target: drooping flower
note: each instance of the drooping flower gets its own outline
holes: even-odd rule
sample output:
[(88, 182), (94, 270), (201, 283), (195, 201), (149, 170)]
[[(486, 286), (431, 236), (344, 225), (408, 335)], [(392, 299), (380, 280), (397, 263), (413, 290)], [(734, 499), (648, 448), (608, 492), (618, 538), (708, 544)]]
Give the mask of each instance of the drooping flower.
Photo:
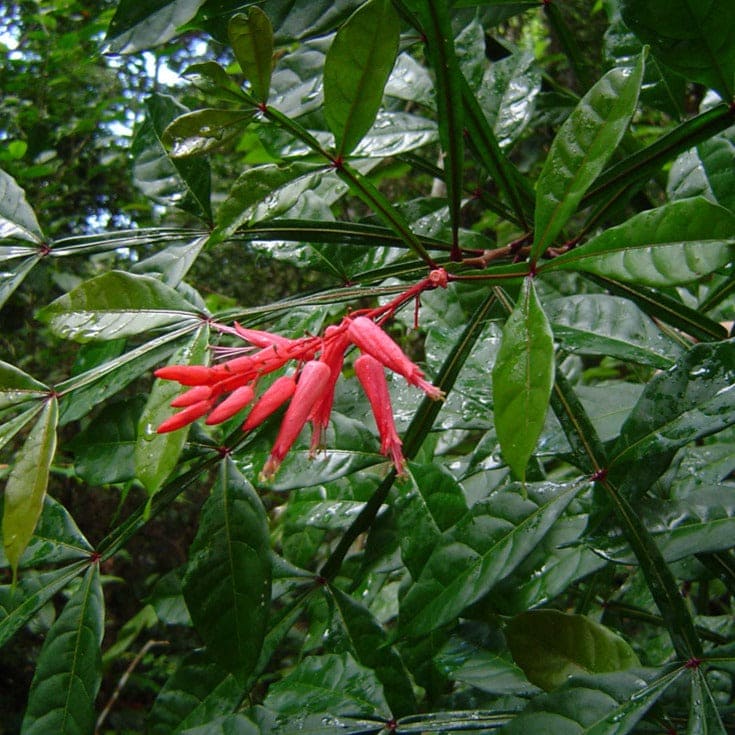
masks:
[(402, 450), (402, 443), (396, 430), (389, 390), (383, 365), (370, 355), (364, 354), (355, 360), (354, 365), (355, 372), (369, 400), (381, 440), (381, 453), (385, 456), (390, 456), (399, 476), (405, 475), (405, 460)]
[(261, 396), (253, 407), (242, 427), (244, 431), (249, 431), (257, 427), (263, 422), (282, 405), (292, 397), (296, 388), (296, 381), (293, 375), (278, 377), (274, 382)]
[(254, 388), (250, 385), (245, 385), (237, 388), (226, 398), (215, 407), (208, 416), (205, 422), (208, 426), (224, 422), (236, 414), (252, 401), (254, 397)]
[(293, 396), (286, 411), (273, 447), (261, 473), (263, 480), (272, 478), (306, 423), (314, 406), (329, 388), (331, 372), (329, 366), (319, 361), (313, 360), (306, 363), (301, 370)]
[(352, 342), (364, 353), (372, 356), (385, 366), (404, 377), (409, 384), (417, 386), (423, 390), (434, 400), (442, 399), (444, 395), (442, 391), (424, 379), (424, 374), (419, 367), (408, 358), (395, 341), (379, 326), (369, 318), (363, 316), (359, 316), (351, 321), (348, 330), (348, 334)]

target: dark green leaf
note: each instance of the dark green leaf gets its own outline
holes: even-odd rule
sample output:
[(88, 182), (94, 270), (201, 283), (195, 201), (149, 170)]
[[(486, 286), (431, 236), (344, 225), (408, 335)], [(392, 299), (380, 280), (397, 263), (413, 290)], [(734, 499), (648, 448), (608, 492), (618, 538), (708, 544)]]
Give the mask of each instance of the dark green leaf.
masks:
[(203, 725), (187, 729), (181, 731), (182, 735), (261, 735), (262, 731), (255, 723), (240, 714), (232, 714), (214, 718)]
[(176, 159), (196, 155), (200, 155), (221, 146), (229, 140), (243, 132), (245, 125), (253, 116), (252, 111), (224, 110), (207, 108), (183, 114), (168, 125), (163, 132), (163, 143), (171, 149), (171, 156)]
[[(50, 496), (46, 495), (40, 517), (32, 537), (19, 562), (19, 568), (38, 568), (43, 565), (71, 562), (88, 557), (94, 551), (67, 510)], [(0, 566), (8, 565), (4, 553), (0, 552)]]
[(699, 666), (692, 671), (690, 707), (690, 712), (687, 733), (691, 735), (727, 735), (727, 730), (720, 716), (719, 705), (707, 680), (705, 671)]
[(667, 189), (672, 198), (678, 199), (696, 196), (704, 196), (735, 212), (735, 167), (733, 163), (735, 159), (735, 129), (731, 128), (702, 142), (695, 148), (691, 149), (680, 156), (671, 167)]
[(42, 509), (47, 487), (50, 469), (56, 447), (56, 431), (58, 419), (58, 405), (56, 397), (50, 397), (46, 402), (40, 415), (16, 457), (5, 487), (2, 526), (4, 552), (15, 574), (19, 560), (32, 536)]
[[(188, 437), (188, 428), (162, 434), (156, 434), (157, 427), (173, 413), (169, 403), (181, 392), (181, 386), (177, 382), (158, 379), (154, 384), (145, 406), (137, 421), (137, 437), (133, 453), (135, 475), (143, 484), (150, 497), (157, 492), (174, 469)], [(207, 347), (209, 332), (207, 327), (202, 327), (189, 344), (179, 350), (175, 355), (172, 364), (202, 364), (207, 362)]]
[(10, 442), (40, 411), (43, 407), (43, 403), (39, 401), (27, 408), (10, 419), (7, 419), (0, 423), (0, 449)]
[(633, 0), (622, 0), (620, 7), (624, 21), (643, 43), (650, 45), (654, 54), (669, 67), (690, 80), (697, 81), (718, 91), (724, 99), (731, 99), (735, 93), (733, 82), (735, 74), (735, 6), (728, 0), (713, 0), (707, 3), (696, 3), (689, 0), (654, 0), (644, 3)]
[(333, 611), (329, 625), (328, 651), (338, 653), (346, 652), (352, 654), (359, 663), (373, 670), (376, 676), (383, 686), (386, 700), (393, 714), (399, 717), (416, 712), (416, 702), (409, 677), (401, 659), (396, 650), (388, 644), (388, 636), (371, 614), (368, 609), (335, 587), (330, 587), (329, 590), (333, 604)]
[(113, 271), (88, 280), (42, 309), (37, 314), (37, 318), (49, 325), (59, 337), (84, 342), (92, 340), (108, 340), (138, 335), (142, 332), (165, 326), (198, 321), (200, 316), (196, 309), (172, 288), (151, 277), (133, 275), (119, 271)]
[(520, 479), (525, 479), (526, 466), (543, 428), (554, 379), (554, 345), (550, 326), (535, 291), (531, 277), (525, 279), (519, 299), (504, 328), (502, 342), (492, 372), (495, 426), (505, 460)]
[(107, 32), (106, 42), (106, 51), (110, 53), (130, 54), (160, 45), (170, 40), (180, 27), (192, 19), (205, 0), (152, 0), (142, 3), (132, 0), (121, 0)]
[(683, 351), (680, 345), (661, 331), (653, 321), (626, 299), (600, 294), (580, 294), (551, 301), (546, 304), (546, 312), (553, 326), (554, 337), (564, 350), (581, 354), (594, 354), (607, 355), (663, 369), (670, 367)]
[(146, 100), (146, 118), (135, 134), (131, 149), (133, 157), (133, 179), (144, 194), (158, 203), (177, 206), (210, 223), (212, 219), (210, 200), (210, 165), (202, 159), (171, 159), (163, 143), (164, 130), (175, 120), (189, 110), (169, 96), (155, 94)]
[[(325, 173), (324, 166), (304, 163), (294, 163), (285, 166), (269, 165), (252, 168), (241, 174), (217, 212), (217, 227), (212, 236), (211, 242), (217, 242), (230, 236), (242, 225), (252, 225), (257, 221), (266, 220), (282, 213), (294, 204), (306, 189), (312, 188), (317, 182), (319, 177)], [(282, 201), (277, 197), (278, 190), (295, 181), (300, 181), (301, 189), (293, 191), (287, 201)], [(257, 207), (261, 202), (265, 203), (261, 209)]]
[(13, 365), (6, 362), (0, 361), (0, 409), (2, 409), (31, 400), (39, 399), (47, 396), (49, 391), (48, 387)]
[(435, 546), (440, 542), (443, 533), (453, 526), (467, 511), (467, 504), (461, 487), (448, 472), (436, 464), (420, 465), (410, 464), (410, 476), (413, 481), (412, 487), (401, 495), (398, 507), (398, 521), (400, 532), (401, 556), (404, 563), (413, 577), (417, 578)]
[(75, 471), (83, 480), (91, 485), (100, 485), (127, 481), (135, 476), (134, 453), (138, 420), (145, 404), (145, 399), (139, 396), (113, 403), (103, 409), (72, 441), (68, 446), (75, 454)]
[(504, 578), (538, 545), (580, 488), (579, 484), (556, 485), (552, 483), (529, 484), (524, 495), (523, 488), (516, 486), (497, 491), (488, 499), (476, 503), (460, 521), (445, 533), (426, 563), (420, 575), (408, 590), (401, 604), (400, 630), (403, 635), (413, 637), (424, 635), (450, 622), (471, 604), (479, 600)]
[(16, 238), (40, 245), (44, 242), (44, 236), (33, 210), (27, 202), (24, 191), (9, 174), (0, 169), (0, 240)]
[(339, 655), (333, 654), (307, 657), (291, 672), (270, 687), (263, 705), (279, 714), (280, 725), (275, 732), (282, 733), (304, 732), (315, 733), (338, 727), (338, 721), (344, 722), (347, 727), (353, 726), (351, 721), (368, 717), (374, 728), (378, 719), (384, 722), (390, 719), (390, 712), (380, 684), (372, 671), (359, 665), (348, 653)]
[(584, 194), (600, 173), (622, 137), (636, 107), (643, 70), (642, 55), (634, 68), (615, 68), (600, 79), (587, 93), (561, 127), (553, 142), (537, 184), (535, 230), (532, 257), (538, 259), (556, 237), (577, 208)]
[(735, 423), (735, 340), (725, 342), (696, 345), (671, 369), (654, 377), (648, 384), (636, 406), (622, 428), (621, 435), (613, 450), (611, 465), (619, 471), (630, 472), (633, 466), (650, 463), (657, 455), (666, 454), (698, 438), (718, 431)]
[(148, 717), (148, 732), (152, 735), (168, 735), (173, 732), (178, 732), (183, 728), (204, 725), (223, 712), (234, 711), (242, 696), (242, 686), (234, 676), (214, 662), (203, 651), (194, 651), (185, 657), (160, 690)]
[(644, 677), (632, 672), (622, 672), (574, 677), (554, 692), (537, 697), (506, 727), (501, 730), (502, 735), (524, 735), (547, 732), (556, 735), (627, 735), (653, 704), (681, 675), (683, 670), (679, 669), (650, 682), (650, 673)]
[(653, 286), (664, 286), (694, 281), (722, 266), (730, 260), (735, 242), (735, 214), (700, 197), (672, 202), (661, 207), (634, 215), (625, 223), (607, 230), (583, 245), (559, 256), (538, 270), (578, 270), (624, 281)]
[(249, 81), (256, 99), (264, 104), (268, 100), (273, 60), (273, 29), (267, 16), (260, 7), (254, 6), (249, 8), (245, 14), (239, 13), (231, 18), (228, 25), (228, 36), (236, 58), (244, 75)]
[(184, 580), (184, 594), (193, 622), (213, 658), (223, 667), (239, 677), (246, 677), (256, 666), (266, 630), (270, 601), (271, 575), (270, 546), (265, 512), (259, 498), (228, 458), (221, 463), (220, 472), (212, 495), (203, 508), (198, 533), (190, 550), (188, 567)]
[(94, 702), (102, 680), (102, 667), (100, 649), (104, 628), (104, 603), (98, 565), (90, 566), (81, 583), (48, 633), (39, 657), (30, 691), (28, 705), (23, 723), (23, 733), (30, 735), (46, 735), (50, 733), (87, 735), (93, 731), (95, 722)]
[(556, 688), (565, 682), (568, 677), (582, 673), (601, 673), (625, 670), (641, 664), (632, 649), (622, 638), (607, 628), (581, 615), (566, 614), (555, 610), (532, 610), (513, 617), (506, 629), (506, 638), (513, 657), (531, 682), (548, 691)]
[(399, 30), (399, 20), (389, 0), (368, 0), (342, 26), (335, 37), (326, 58), (324, 68), (324, 109), (327, 122), (335, 136), (336, 154), (339, 159), (348, 155), (356, 146), (373, 123), (382, 99), (384, 88), (398, 52)]
[(4, 272), (0, 273), (0, 308), (3, 307), (33, 268), (40, 260), (42, 256), (40, 254), (36, 254), (13, 266), (12, 270), (7, 270)]
[(220, 99), (239, 104), (252, 104), (240, 87), (221, 65), (213, 61), (206, 61), (191, 65), (181, 74), (188, 79), (199, 89)]

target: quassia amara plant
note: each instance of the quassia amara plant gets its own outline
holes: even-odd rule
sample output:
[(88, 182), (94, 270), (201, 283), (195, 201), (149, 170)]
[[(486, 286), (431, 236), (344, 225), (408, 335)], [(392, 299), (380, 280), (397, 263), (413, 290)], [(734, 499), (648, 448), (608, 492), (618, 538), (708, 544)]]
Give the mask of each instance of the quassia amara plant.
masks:
[[(37, 293), (30, 272), (54, 278), (64, 294), (37, 304), (35, 330), (59, 362), (30, 355), (0, 363), (0, 444), (8, 450), (2, 522), (4, 583), (0, 588), (0, 643), (34, 670), (18, 727), (22, 733), (360, 733), (720, 733), (733, 732), (735, 544), (735, 264), (735, 5), (729, 0), (605, 0), (584, 8), (570, 1), (308, 0), (162, 0), (152, 4), (118, 3), (100, 51), (118, 57), (162, 53), (163, 44), (201, 41), (183, 84), (143, 100), (130, 150), (134, 185), (152, 202), (151, 217), (124, 231), (57, 235), (45, 233), (18, 180), (0, 171), (0, 302), (7, 309)], [(274, 301), (247, 306), (219, 291), (263, 281), (263, 263), (303, 275), (305, 285)], [(136, 544), (165, 536), (182, 558), (156, 547), (154, 571), (135, 570)], [(104, 497), (110, 510), (98, 539), (86, 529), (81, 508)], [(171, 534), (160, 530), (169, 519), (189, 518)]]

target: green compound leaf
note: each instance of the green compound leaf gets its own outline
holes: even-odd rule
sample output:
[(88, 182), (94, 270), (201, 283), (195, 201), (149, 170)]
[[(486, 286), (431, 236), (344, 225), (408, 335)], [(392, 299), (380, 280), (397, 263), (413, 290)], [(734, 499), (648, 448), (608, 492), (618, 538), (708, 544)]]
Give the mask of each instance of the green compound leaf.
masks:
[(87, 735), (94, 730), (96, 712), (94, 702), (102, 679), (102, 665), (100, 649), (104, 627), (104, 604), (98, 564), (90, 565), (81, 583), (48, 633), (39, 657), (29, 696), (29, 700), (21, 731), (26, 735), (45, 735), (53, 732), (62, 735)]
[(543, 539), (549, 530), (581, 488), (579, 483), (560, 484), (548, 483), (527, 484), (525, 489), (516, 485), (506, 488), (475, 504), (463, 518), (443, 535), (417, 578), (401, 601), (399, 633), (407, 637), (420, 637), (450, 622), (486, 594), (499, 582), (510, 574)]
[(15, 459), (5, 489), (2, 525), (4, 551), (15, 576), (19, 560), (30, 540), (42, 510), (47, 488), (50, 468), (56, 450), (56, 431), (58, 420), (58, 403), (56, 397), (50, 397), (47, 401), (40, 415)]
[(96, 340), (107, 340), (137, 336), (142, 332), (157, 328), (199, 320), (199, 311), (173, 289), (155, 278), (130, 274), (120, 271), (113, 271), (86, 281), (79, 286), (37, 312), (37, 318), (48, 324), (57, 336), (81, 342)]
[(538, 181), (537, 188), (534, 241), (531, 254), (533, 260), (538, 259), (555, 238), (575, 211), (585, 193), (600, 173), (624, 134), (636, 106), (643, 72), (643, 55), (633, 67), (615, 68), (602, 77), (586, 94), (561, 127), (554, 140)]
[[(150, 498), (158, 491), (176, 466), (188, 435), (188, 427), (179, 430), (161, 434), (156, 433), (157, 427), (174, 412), (169, 403), (183, 391), (177, 382), (158, 379), (155, 383), (137, 423), (137, 438), (133, 455), (135, 474), (145, 487)], [(202, 327), (189, 344), (182, 348), (175, 354), (171, 364), (204, 364), (207, 357), (208, 328)]]
[(231, 18), (228, 25), (228, 37), (236, 58), (245, 76), (250, 82), (255, 98), (262, 103), (267, 102), (270, 86), (273, 58), (273, 29), (268, 18), (261, 8), (255, 6), (249, 8), (247, 13), (238, 13)]
[(553, 337), (549, 323), (536, 294), (532, 279), (526, 277), (516, 306), (505, 325), (500, 349), (492, 372), (495, 426), (504, 458), (513, 471), (521, 480), (525, 479), (526, 466), (536, 444), (544, 424), (554, 379), (554, 352)]
[(195, 627), (203, 639), (212, 658), (226, 670), (243, 679), (256, 667), (267, 628), (271, 591), (271, 569), (270, 546), (265, 510), (256, 493), (230, 460), (226, 458), (221, 465), (219, 475), (212, 494), (202, 509), (199, 530), (189, 552), (189, 563), (184, 579), (183, 592)]
[(650, 0), (644, 3), (637, 0), (622, 0), (621, 11), (625, 23), (643, 43), (650, 45), (654, 54), (669, 67), (690, 80), (697, 81), (718, 91), (725, 101), (731, 99), (735, 92), (733, 85), (735, 74), (735, 5), (729, 0), (711, 0), (701, 3), (690, 0)]
[(670, 202), (661, 207), (636, 214), (621, 225), (609, 229), (587, 243), (556, 258), (547, 265), (540, 266), (539, 270), (579, 270), (622, 281), (658, 287), (694, 281), (729, 262), (735, 243), (735, 214), (701, 197)]
[(327, 54), (324, 67), (324, 110), (327, 122), (335, 137), (336, 156), (341, 158), (349, 154), (357, 145), (373, 123), (382, 99), (384, 88), (397, 56), (400, 29), (399, 20), (390, 0), (367, 0), (345, 23), (337, 33)]
[(533, 610), (516, 615), (510, 622), (505, 631), (507, 642), (514, 659), (532, 683), (548, 691), (554, 689), (564, 683), (569, 676), (584, 673), (602, 673), (623, 670), (641, 665), (638, 658), (627, 642), (607, 628), (581, 615), (568, 614), (553, 610)]

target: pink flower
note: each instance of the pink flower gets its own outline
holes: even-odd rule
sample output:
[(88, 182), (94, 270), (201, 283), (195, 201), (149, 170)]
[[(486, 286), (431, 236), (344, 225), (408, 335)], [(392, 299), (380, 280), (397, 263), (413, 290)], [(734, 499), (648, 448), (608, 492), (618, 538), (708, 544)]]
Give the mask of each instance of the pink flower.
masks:
[(354, 363), (355, 372), (369, 400), (381, 440), (381, 453), (385, 456), (391, 456), (394, 465), (399, 476), (405, 475), (405, 459), (402, 452), (402, 443), (396, 431), (388, 386), (383, 366), (372, 355), (362, 354)]
[(212, 400), (204, 400), (189, 406), (161, 423), (157, 429), (157, 433), (162, 434), (180, 429), (202, 417), (209, 411), (212, 406)]
[(261, 472), (261, 477), (266, 480), (272, 478), (306, 423), (314, 406), (329, 388), (331, 372), (329, 366), (322, 362), (312, 360), (305, 364), (300, 373), (293, 396), (284, 416), (280, 429), (270, 455)]
[(265, 391), (254, 405), (242, 427), (244, 431), (249, 431), (261, 424), (293, 395), (296, 388), (296, 384), (294, 376), (281, 376)]
[(218, 424), (230, 418), (242, 409), (254, 399), (254, 391), (252, 385), (245, 385), (235, 389), (230, 395), (216, 406), (210, 413), (205, 422), (208, 425)]
[(367, 317), (359, 316), (352, 320), (348, 329), (348, 335), (352, 342), (364, 353), (372, 356), (385, 366), (404, 377), (409, 384), (417, 386), (426, 392), (429, 397), (435, 400), (443, 399), (444, 394), (441, 390), (424, 379), (424, 374), (418, 366), (409, 359), (394, 340), (379, 326)]
[(154, 375), (159, 378), (167, 380), (173, 380), (185, 386), (192, 386), (209, 384), (211, 379), (211, 372), (209, 367), (197, 365), (196, 366), (188, 365), (173, 365), (163, 367), (154, 371)]

